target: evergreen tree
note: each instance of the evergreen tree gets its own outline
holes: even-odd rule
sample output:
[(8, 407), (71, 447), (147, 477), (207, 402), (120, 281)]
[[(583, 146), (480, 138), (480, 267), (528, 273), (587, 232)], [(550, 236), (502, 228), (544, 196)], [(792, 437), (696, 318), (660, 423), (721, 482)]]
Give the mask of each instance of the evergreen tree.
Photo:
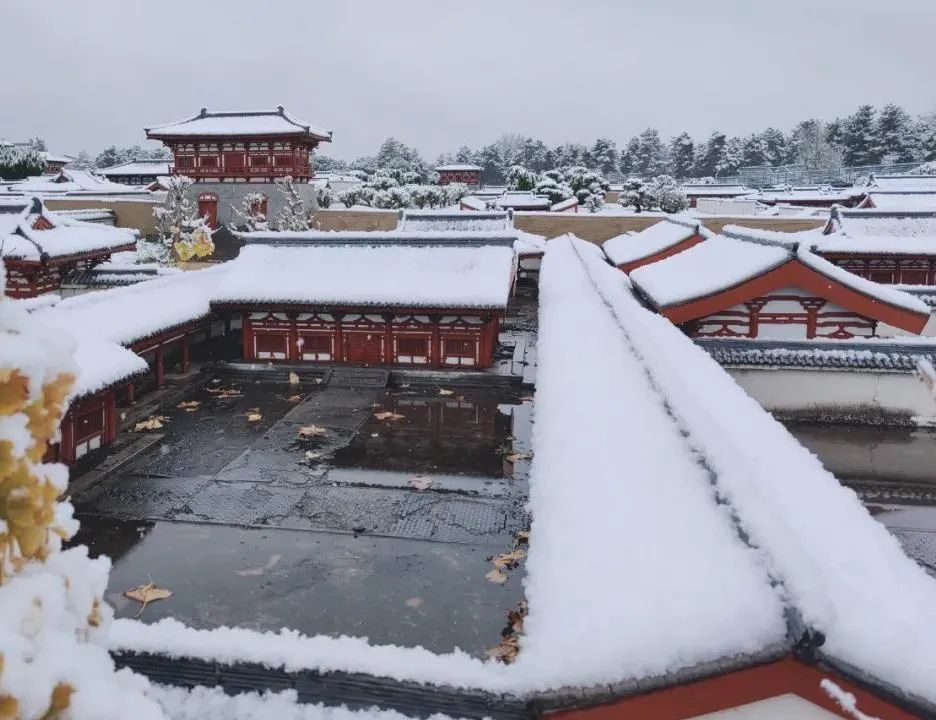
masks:
[(761, 135), (766, 163), (774, 167), (780, 166), (786, 162), (788, 153), (787, 148), (788, 143), (783, 132), (769, 126)]
[(840, 146), (829, 143), (827, 139), (827, 129), (821, 121), (813, 119), (800, 122), (793, 131), (791, 138), (791, 144), (794, 154), (794, 162), (809, 171), (820, 172), (828, 175), (830, 179), (837, 175), (841, 169), (843, 158), (843, 151)]
[(33, 138), (28, 141), (30, 146), (34, 149), (38, 151), (43, 152), (47, 151), (47, 146), (44, 140), (38, 136)]
[(476, 154), (469, 146), (463, 145), (457, 151), (454, 158), (455, 162), (462, 163), (474, 164), (476, 160)]
[(658, 175), (664, 169), (666, 160), (660, 138), (657, 130), (653, 128), (648, 128), (638, 137), (637, 149), (633, 161), (632, 171), (644, 175)]
[(741, 162), (742, 166), (751, 167), (758, 167), (767, 164), (767, 157), (766, 146), (763, 135), (755, 134), (751, 134), (741, 143)]
[(678, 178), (684, 178), (689, 177), (692, 171), (694, 158), (694, 144), (692, 139), (685, 131), (679, 135), (673, 138), (670, 143), (670, 156), (673, 175)]
[(717, 176), (719, 168), (723, 166), (725, 159), (725, 152), (727, 140), (726, 136), (722, 132), (714, 131), (705, 143), (701, 145), (697, 154), (694, 171), (696, 175), (700, 177), (711, 176)]
[(41, 174), (45, 167), (44, 156), (38, 151), (32, 148), (13, 146), (0, 146), (0, 178), (8, 180), (17, 180)]
[(592, 168), (606, 176), (614, 173), (617, 168), (618, 160), (618, 153), (616, 145), (614, 141), (606, 138), (598, 138), (593, 145), (591, 149), (591, 154)]
[(548, 159), (549, 149), (542, 140), (530, 138), (524, 138), (520, 151), (520, 164), (535, 173), (541, 172), (551, 167), (548, 163)]
[(94, 166), (97, 168), (107, 168), (115, 165), (120, 162), (120, 156), (115, 146), (112, 145), (98, 154), (94, 161)]
[(879, 113), (875, 129), (875, 138), (877, 142), (877, 150), (883, 162), (907, 163), (913, 161), (915, 153), (912, 121), (910, 117), (902, 107), (892, 103), (884, 106)]
[(875, 110), (872, 105), (861, 105), (854, 114), (846, 118), (842, 123), (841, 131), (844, 163), (850, 166), (875, 164), (880, 161), (880, 154), (876, 137)]
[(653, 201), (650, 184), (639, 178), (629, 178), (624, 182), (623, 191), (619, 198), (619, 203), (627, 207), (633, 207), (635, 212), (639, 213), (652, 207)]
[(917, 127), (917, 140), (918, 152), (921, 160), (930, 161), (936, 160), (936, 113), (926, 116), (921, 117)]
[(640, 147), (640, 143), (638, 137), (633, 137), (619, 154), (619, 168), (622, 174), (627, 175), (634, 172), (635, 159), (638, 153)]

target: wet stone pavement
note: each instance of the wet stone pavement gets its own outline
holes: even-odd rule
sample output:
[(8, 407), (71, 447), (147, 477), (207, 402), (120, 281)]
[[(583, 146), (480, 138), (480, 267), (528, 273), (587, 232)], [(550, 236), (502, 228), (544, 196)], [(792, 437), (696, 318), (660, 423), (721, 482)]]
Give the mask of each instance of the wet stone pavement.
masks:
[[(177, 408), (162, 411), (168, 418), (159, 440), (116, 472), (73, 497), (83, 527), (77, 540), (115, 560), (107, 598), (124, 618), (135, 615), (140, 605), (122, 597), (122, 591), (150, 580), (174, 591), (172, 598), (149, 605), (140, 617), (146, 622), (169, 616), (198, 627), (229, 625), (272, 630), (286, 626), (303, 632), (368, 636), (373, 642), (424, 646), (443, 653), (458, 647), (476, 654), (499, 642), (507, 611), (522, 598), (522, 567), (509, 572), (505, 584), (488, 582), (489, 557), (514, 548), (517, 533), (529, 526), (525, 509), (529, 460), (512, 456), (528, 452), (533, 401), (518, 390), (438, 387), (354, 388), (245, 381), (209, 376), (193, 386), (184, 399), (200, 403), (193, 413)], [(262, 416), (256, 423), (247, 420), (250, 413)], [(379, 420), (374, 413), (395, 414)]]
[(806, 447), (818, 456), (828, 470), (835, 474), (842, 484), (854, 490), (873, 516), (885, 525), (901, 543), (906, 553), (936, 577), (936, 430), (929, 428), (915, 429), (797, 423), (787, 423), (788, 430)]

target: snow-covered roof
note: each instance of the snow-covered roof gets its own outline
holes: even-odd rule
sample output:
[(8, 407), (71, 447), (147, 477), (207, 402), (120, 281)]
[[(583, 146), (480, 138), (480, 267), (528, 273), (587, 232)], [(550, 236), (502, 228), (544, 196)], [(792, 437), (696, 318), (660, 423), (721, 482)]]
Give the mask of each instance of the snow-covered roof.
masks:
[[(643, 600), (646, 610), (630, 606), (619, 621), (611, 604), (599, 615), (606, 632), (588, 633), (603, 653), (607, 634), (615, 634), (623, 663), (631, 666), (663, 646), (669, 671), (703, 652), (728, 654), (745, 629), (752, 646), (775, 638), (778, 603), (786, 604), (791, 641), (798, 639), (804, 627), (824, 634), (819, 656), (845, 671), (931, 704), (936, 702), (936, 581), (906, 555), (884, 526), (874, 520), (856, 497), (747, 394), (716, 363), (666, 320), (642, 309), (628, 291), (625, 278), (583, 251), (580, 256), (589, 276), (556, 286), (555, 270), (571, 265), (568, 252), (547, 253), (540, 282), (541, 310), (540, 359), (531, 501), (534, 517), (528, 572), (531, 591), (535, 589), (541, 562), (555, 562), (551, 546), (538, 559), (537, 523), (553, 523), (537, 504), (537, 485), (568, 487), (569, 472), (589, 483), (587, 490), (609, 483), (619, 495), (600, 498), (618, 513), (634, 507), (634, 516), (612, 522), (616, 534), (637, 526), (643, 537), (608, 553), (620, 559), (620, 587), (632, 590), (612, 592), (606, 579), (598, 592), (622, 602)], [(750, 572), (746, 553), (725, 549), (714, 533), (687, 532), (682, 549), (692, 552), (708, 545), (721, 563), (731, 556), (739, 565), (682, 593), (674, 590), (675, 575), (696, 570), (689, 558), (652, 562), (658, 545), (682, 530), (682, 521), (657, 523), (674, 506), (682, 513), (684, 495), (656, 482), (693, 478), (700, 468), (684, 465), (687, 458), (711, 471), (697, 486), (714, 487), (692, 512), (736, 523), (737, 536), (758, 550), (757, 572)], [(579, 613), (570, 613), (576, 590), (566, 583), (563, 594), (547, 607), (553, 612), (538, 619), (533, 591), (526, 626), (532, 634), (545, 623), (587, 616), (599, 610), (580, 597)], [(707, 622), (725, 622), (708, 600), (708, 591), (726, 582), (729, 600), (745, 594), (749, 604), (736, 614), (737, 626), (709, 635)], [(682, 432), (682, 444), (644, 450), (642, 443), (669, 441), (665, 419), (654, 417), (654, 431), (647, 430), (644, 413), (666, 410), (671, 431)], [(601, 299), (565, 316), (564, 343), (554, 340), (556, 318), (594, 286)], [(604, 314), (605, 333), (582, 332), (582, 318)], [(591, 410), (570, 411), (570, 403), (591, 387)], [(638, 510), (655, 502), (654, 494), (671, 499), (660, 516)], [(571, 643), (558, 652), (571, 667), (590, 660), (569, 654), (575, 646)], [(553, 543), (575, 543), (575, 532), (554, 533)], [(647, 569), (634, 548), (654, 547)], [(567, 558), (590, 557), (582, 548), (566, 546)], [(680, 630), (683, 610), (699, 625)], [(565, 497), (567, 506), (579, 504), (586, 488), (577, 487), (578, 497)], [(596, 418), (585, 429), (571, 427), (583, 417)], [(561, 465), (553, 476), (551, 465), (579, 462), (577, 472)], [(562, 447), (577, 446), (574, 457), (563, 457)], [(774, 597), (765, 600), (762, 584), (770, 584)], [(604, 434), (603, 443), (590, 443), (590, 436)], [(582, 528), (597, 528), (601, 523), (585, 520)], [(661, 602), (666, 597), (681, 597), (679, 604)], [(562, 252), (565, 240), (549, 244)], [(626, 458), (627, 472), (621, 472), (620, 458)], [(659, 632), (638, 632), (663, 625)], [(565, 592), (574, 595), (564, 607)]]
[(460, 203), (461, 208), (473, 211), (483, 211), (487, 209), (488, 201), (477, 196), (469, 195), (461, 198)]
[(899, 254), (936, 254), (936, 209), (908, 211), (877, 209), (849, 209), (834, 207), (824, 231), (825, 235), (817, 243), (817, 250), (826, 253), (841, 252)]
[(68, 168), (64, 168), (57, 175), (31, 177), (21, 182), (12, 185), (7, 188), (7, 192), (23, 195), (86, 195), (149, 194), (144, 188), (129, 186), (112, 182), (87, 171)]
[(572, 208), (578, 206), (579, 202), (577, 197), (574, 196), (558, 202), (550, 206), (550, 210), (554, 212), (561, 212)]
[(438, 172), (474, 171), (482, 171), (483, 167), (468, 163), (453, 163), (451, 164), (445, 164), (436, 166), (435, 169)]
[[(97, 223), (86, 222), (47, 210), (39, 198), (33, 198), (19, 212), (15, 212), (16, 205), (0, 204), (0, 253), (3, 257), (37, 262), (45, 258), (58, 258), (89, 253), (128, 249), (134, 246), (138, 235), (137, 231), (126, 228), (117, 228)], [(33, 229), (38, 221), (44, 229)]]
[(508, 300), (514, 273), (515, 259), (512, 247), (483, 246), (475, 247), (336, 246), (286, 246), (252, 244), (243, 248), (212, 296), (216, 303), (271, 303), (333, 305), (357, 307), (412, 307), (505, 309)]
[(925, 190), (936, 191), (936, 175), (921, 175), (908, 174), (904, 175), (872, 175), (865, 189), (871, 190), (875, 189), (880, 190), (896, 190), (900, 191), (915, 190)]
[(702, 183), (696, 184), (691, 183), (681, 185), (685, 195), (702, 196), (708, 195), (717, 196), (737, 196), (750, 194), (756, 191), (743, 185), (737, 184), (706, 184)]
[(472, 247), (482, 245), (493, 245), (512, 246), (517, 237), (517, 231), (512, 228), (505, 230), (466, 230), (458, 229), (436, 230), (348, 231), (274, 231), (270, 230), (238, 233), (239, 237), (243, 238), (247, 244), (266, 244), (282, 246), (290, 245), (299, 247), (318, 246), (342, 246), (346, 245), (367, 246), (461, 246)]
[(51, 324), (70, 329), (77, 334), (94, 336), (128, 346), (169, 329), (207, 316), (210, 311), (210, 299), (220, 279), (227, 271), (227, 263), (207, 269), (181, 272), (142, 283), (79, 295), (66, 299), (49, 309), (37, 311), (36, 315)]
[(104, 339), (95, 335), (74, 333), (76, 339), (74, 360), (78, 370), (72, 393), (73, 398), (94, 393), (114, 384), (144, 373), (149, 369), (144, 359), (132, 351), (115, 342)]
[(928, 317), (929, 309), (921, 300), (898, 290), (867, 280), (836, 266), (812, 252), (818, 232), (785, 233), (726, 226), (722, 233), (671, 257), (637, 269), (630, 273), (630, 279), (655, 307), (662, 309), (710, 296), (743, 284), (795, 259), (821, 275), (871, 299)]
[(533, 191), (507, 191), (495, 199), (494, 203), (497, 207), (517, 209), (549, 209), (551, 204), (547, 197), (534, 195)]
[(864, 188), (850, 188), (838, 189), (818, 187), (820, 188), (795, 188), (784, 190), (763, 190), (756, 196), (759, 201), (767, 203), (783, 202), (787, 203), (806, 202), (826, 202), (830, 204), (848, 202), (867, 193)]
[(397, 227), (397, 231), (449, 231), (453, 230), (462, 231), (511, 231), (513, 227), (513, 218), (510, 211), (469, 211), (447, 210), (401, 210)]
[(518, 230), (517, 233), (517, 239), (514, 243), (514, 249), (518, 256), (541, 256), (545, 251), (547, 243), (546, 237)]
[(66, 164), (73, 162), (76, 158), (66, 155), (58, 155), (48, 152), (43, 152), (42, 154), (44, 159), (47, 163)]
[(332, 138), (332, 131), (316, 127), (294, 119), (287, 114), (281, 105), (274, 110), (254, 111), (210, 111), (203, 107), (199, 114), (191, 118), (145, 129), (147, 137), (155, 139), (183, 137), (228, 136), (250, 136), (307, 135), (317, 140), (330, 142)]
[(925, 210), (936, 211), (936, 188), (932, 191), (928, 192), (900, 193), (886, 193), (872, 192), (868, 194), (865, 203), (870, 202), (875, 209), (895, 211), (906, 211)]
[(99, 169), (98, 172), (106, 177), (141, 176), (164, 176), (170, 173), (171, 160), (145, 160), (134, 160), (105, 168)]
[(602, 248), (613, 264), (620, 265), (648, 257), (668, 249), (696, 235), (701, 233), (701, 223), (683, 223), (663, 220), (639, 232), (621, 234), (604, 242)]

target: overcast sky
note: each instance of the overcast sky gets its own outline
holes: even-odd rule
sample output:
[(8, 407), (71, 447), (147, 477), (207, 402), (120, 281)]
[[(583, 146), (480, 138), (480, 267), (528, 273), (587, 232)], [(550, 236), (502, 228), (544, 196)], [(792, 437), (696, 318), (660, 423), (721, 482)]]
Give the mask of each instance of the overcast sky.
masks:
[(462, 144), (481, 145), (508, 131), (530, 134), (553, 144), (608, 136), (621, 143), (650, 125), (669, 136), (684, 129), (699, 137), (716, 129), (737, 135), (773, 125), (785, 129), (808, 116), (828, 119), (852, 112), (860, 103), (900, 102), (913, 114), (936, 111), (933, 44), (936, 33), (936, 0), (465, 0), (261, 0), (158, 0), (92, 0), (76, 1), (0, 0), (0, 45), (3, 49), (0, 138), (45, 137), (51, 151), (71, 153), (143, 142), (143, 127), (191, 116), (202, 107), (217, 109), (265, 108), (283, 104), (296, 118), (334, 130), (334, 144), (324, 152), (348, 159), (373, 152), (388, 134), (418, 147), (429, 160)]

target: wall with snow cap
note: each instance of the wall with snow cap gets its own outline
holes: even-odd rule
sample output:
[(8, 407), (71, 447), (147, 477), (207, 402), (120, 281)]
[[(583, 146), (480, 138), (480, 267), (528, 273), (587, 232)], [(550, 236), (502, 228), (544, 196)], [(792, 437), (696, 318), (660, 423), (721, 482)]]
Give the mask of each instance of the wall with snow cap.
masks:
[(880, 370), (850, 370), (817, 368), (733, 367), (728, 369), (729, 373), (747, 393), (767, 410), (786, 418), (812, 421), (931, 426), (936, 426), (936, 397), (928, 389), (918, 373), (899, 372)]

